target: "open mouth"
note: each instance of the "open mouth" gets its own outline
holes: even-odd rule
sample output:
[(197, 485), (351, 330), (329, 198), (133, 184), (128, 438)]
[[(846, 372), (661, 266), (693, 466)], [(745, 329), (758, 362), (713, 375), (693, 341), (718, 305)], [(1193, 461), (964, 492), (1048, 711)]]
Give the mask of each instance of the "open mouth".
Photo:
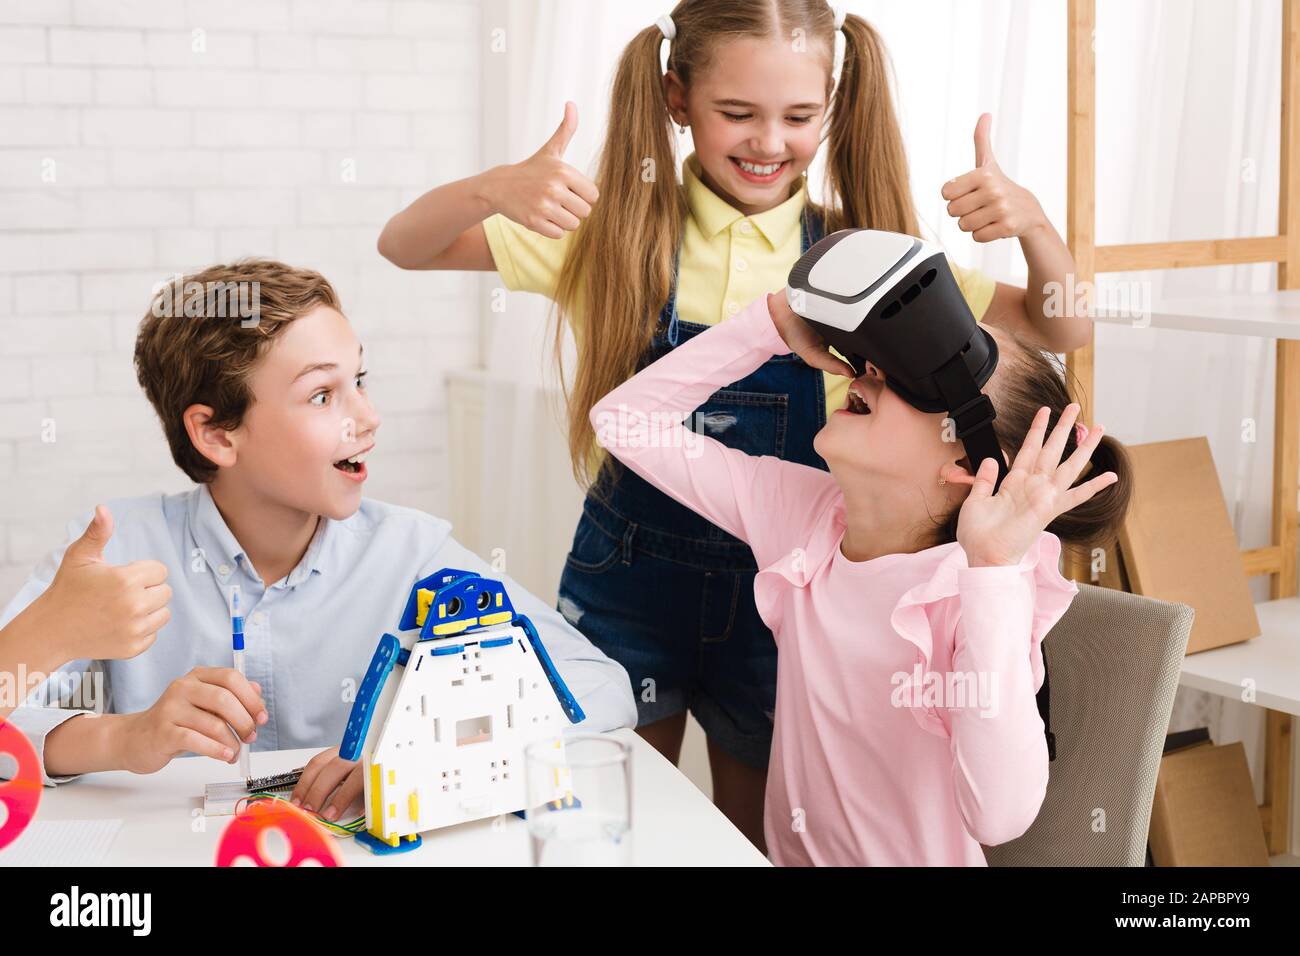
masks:
[(757, 183), (771, 183), (781, 176), (790, 161), (786, 160), (776, 163), (757, 163), (735, 157), (728, 157), (733, 166), (744, 179)]
[(373, 446), (365, 451), (333, 463), (334, 468), (352, 477), (361, 478), (366, 475), (366, 467), (365, 462)]
[(853, 414), (864, 415), (869, 415), (872, 411), (868, 403), (865, 390), (855, 381), (849, 385), (847, 401), (844, 409)]

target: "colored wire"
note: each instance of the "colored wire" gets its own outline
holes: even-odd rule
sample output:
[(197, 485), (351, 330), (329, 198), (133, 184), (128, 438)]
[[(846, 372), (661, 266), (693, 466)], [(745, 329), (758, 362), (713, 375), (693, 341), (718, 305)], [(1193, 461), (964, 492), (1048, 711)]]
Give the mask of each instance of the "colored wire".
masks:
[[(339, 822), (327, 820), (314, 811), (307, 810), (302, 807), (297, 807), (334, 835), (347, 838), (365, 830), (365, 819), (364, 815), (345, 822)], [(257, 793), (240, 799), (236, 805), (236, 813), (240, 813), (240, 808), (243, 804), (261, 800), (280, 801), (293, 806), (288, 797), (273, 793)]]

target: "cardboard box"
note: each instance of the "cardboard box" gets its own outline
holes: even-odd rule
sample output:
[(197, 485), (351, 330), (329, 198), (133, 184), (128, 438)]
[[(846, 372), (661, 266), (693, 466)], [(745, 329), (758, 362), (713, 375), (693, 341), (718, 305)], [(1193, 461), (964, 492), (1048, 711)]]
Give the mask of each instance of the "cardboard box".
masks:
[(1127, 446), (1134, 469), (1133, 500), (1120, 533), (1121, 574), (1126, 575), (1131, 592), (1167, 601), (1184, 603), (1196, 611), (1187, 649), (1187, 654), (1249, 640), (1261, 632), (1234, 532), (1206, 438), (1197, 438)]
[(1195, 744), (1162, 757), (1153, 803), (1148, 845), (1154, 866), (1269, 866), (1268, 852), (1243, 746), (1238, 742), (1221, 746), (1208, 743)]
[(1117, 538), (1103, 549), (1102, 564), (1095, 579), (1090, 582), (1103, 587), (1128, 592), (1132, 591), (1128, 576), (1123, 564), (1123, 555)]

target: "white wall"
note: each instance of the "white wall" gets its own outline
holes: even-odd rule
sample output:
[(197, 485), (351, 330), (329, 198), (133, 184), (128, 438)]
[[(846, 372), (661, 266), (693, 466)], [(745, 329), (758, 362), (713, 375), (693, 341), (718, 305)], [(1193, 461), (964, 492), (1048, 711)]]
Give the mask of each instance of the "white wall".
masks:
[[(152, 284), (168, 274), (246, 255), (265, 255), (321, 270), (334, 284), (367, 349), (372, 392), (384, 418), (366, 494), (439, 512), (445, 507), (445, 370), (478, 364), (477, 283), (465, 274), (403, 273), (377, 256), (374, 245), (385, 218), (423, 191), (476, 165), (479, 157), (479, 9), (469, 0), (310, 2), (299, 0), (98, 0), (0, 0), (0, 594), (12, 594), (39, 556), (56, 543), (69, 517), (108, 497), (184, 489), (189, 480), (172, 464), (158, 424), (135, 382), (131, 359), (135, 328), (147, 308)], [(41, 441), (45, 421), (53, 420), (55, 441)]]

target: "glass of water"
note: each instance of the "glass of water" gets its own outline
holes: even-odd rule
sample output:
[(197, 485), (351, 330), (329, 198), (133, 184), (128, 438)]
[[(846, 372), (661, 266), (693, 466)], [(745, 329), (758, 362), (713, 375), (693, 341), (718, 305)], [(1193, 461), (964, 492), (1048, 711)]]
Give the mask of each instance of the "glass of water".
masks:
[(597, 734), (576, 734), (543, 739), (529, 744), (524, 752), (527, 794), (526, 815), (534, 866), (630, 866), (632, 862), (631, 771), (631, 746), (614, 737)]

